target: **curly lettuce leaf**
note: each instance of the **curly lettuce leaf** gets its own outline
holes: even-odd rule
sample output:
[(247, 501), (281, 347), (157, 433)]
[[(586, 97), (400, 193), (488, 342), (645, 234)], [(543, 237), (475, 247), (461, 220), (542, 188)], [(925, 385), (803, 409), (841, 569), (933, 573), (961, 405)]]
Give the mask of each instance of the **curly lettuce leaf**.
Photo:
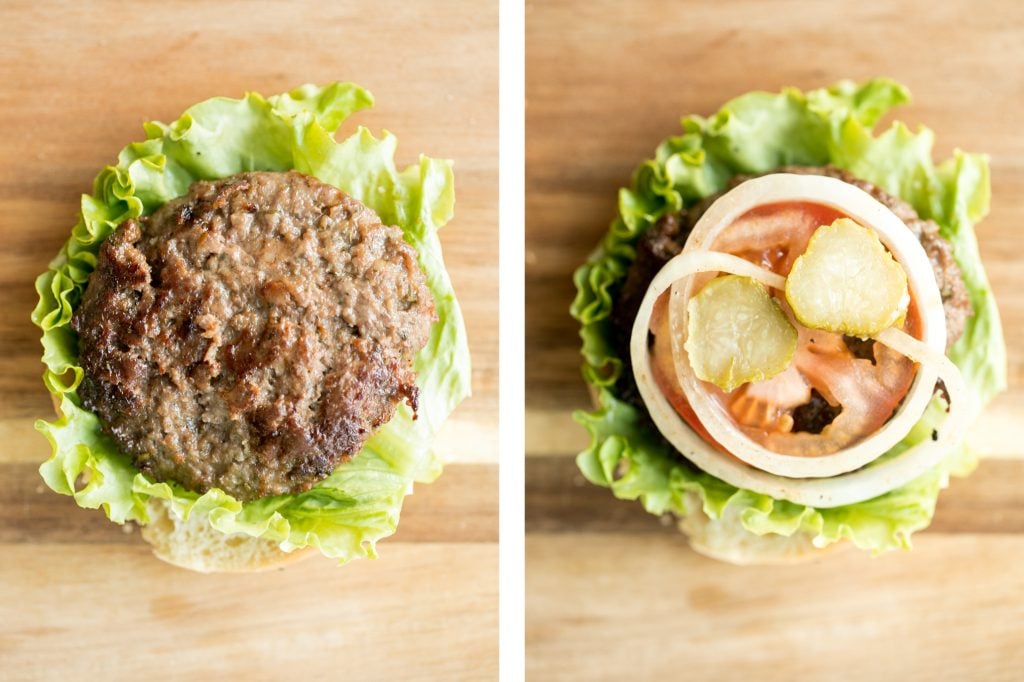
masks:
[[(981, 263), (972, 225), (987, 214), (990, 196), (987, 156), (959, 152), (936, 167), (931, 160), (933, 134), (924, 127), (914, 133), (898, 121), (876, 137), (873, 126), (891, 109), (910, 100), (905, 87), (885, 78), (858, 85), (845, 81), (828, 88), (807, 92), (789, 88), (780, 93), (753, 92), (736, 98), (711, 117), (688, 116), (682, 119), (683, 134), (663, 141), (652, 158), (636, 168), (630, 188), (619, 191), (619, 213), (597, 249), (573, 277), (578, 291), (570, 312), (581, 324), (583, 375), (598, 396), (598, 410), (574, 415), (591, 435), (591, 444), (576, 460), (587, 480), (610, 489), (618, 499), (640, 500), (649, 513), (687, 515), (687, 497), (697, 497), (713, 523), (736, 523), (723, 519), (739, 519), (740, 527), (724, 529), (739, 534), (808, 534), (819, 548), (844, 539), (873, 552), (909, 547), (911, 534), (929, 525), (939, 492), (951, 475), (967, 475), (977, 460), (964, 445), (949, 454), (942, 464), (903, 487), (868, 501), (829, 509), (815, 509), (731, 486), (684, 461), (651, 425), (646, 414), (616, 397), (614, 389), (624, 364), (614, 349), (610, 316), (614, 298), (635, 256), (635, 243), (661, 216), (681, 209), (723, 189), (734, 175), (763, 173), (784, 165), (836, 165), (909, 201), (922, 217), (933, 219), (952, 246), (974, 309), (964, 334), (949, 352), (980, 408), (1006, 386), (1006, 354), (998, 312)], [(896, 449), (906, 448), (928, 437), (944, 416), (941, 401), (936, 400)]]
[[(389, 132), (378, 138), (362, 127), (340, 143), (332, 135), (350, 114), (373, 105), (371, 93), (351, 83), (334, 83), (322, 88), (310, 84), (268, 99), (251, 92), (241, 99), (215, 98), (194, 105), (173, 123), (146, 122), (147, 139), (124, 147), (115, 166), (108, 166), (95, 178), (93, 194), (82, 196), (80, 217), (69, 240), (35, 284), (40, 298), (31, 318), (43, 331), (44, 383), (60, 405), (61, 417), (53, 422), (39, 421), (36, 426), (52, 444), (53, 454), (39, 469), (47, 485), (87, 508), (102, 508), (113, 522), (148, 521), (146, 502), (153, 497), (167, 500), (179, 516), (201, 513), (214, 528), (225, 533), (239, 532), (278, 541), (286, 551), (311, 545), (340, 562), (375, 554), (376, 541), (395, 532), (404, 498), (415, 482), (430, 482), (440, 474), (441, 463), (431, 449), (434, 434), (459, 402), (470, 393), (470, 360), (463, 319), (446, 271), (437, 232), (454, 214), (454, 182), (450, 162), (420, 156), (418, 162), (399, 171), (394, 162), (397, 140)], [(417, 420), (404, 403), (355, 457), (305, 493), (271, 497), (244, 503), (217, 489), (198, 495), (172, 483), (156, 483), (135, 469), (131, 462), (101, 430), (97, 417), (83, 407), (76, 391), (83, 375), (78, 363), (77, 337), (68, 324), (96, 262), (99, 245), (124, 219), (147, 214), (186, 192), (193, 181), (217, 179), (252, 170), (286, 171), (292, 169), (310, 174), (351, 194), (375, 210), (385, 223), (399, 226), (415, 250), (435, 299), (438, 320), (427, 343), (415, 359), (420, 397)]]

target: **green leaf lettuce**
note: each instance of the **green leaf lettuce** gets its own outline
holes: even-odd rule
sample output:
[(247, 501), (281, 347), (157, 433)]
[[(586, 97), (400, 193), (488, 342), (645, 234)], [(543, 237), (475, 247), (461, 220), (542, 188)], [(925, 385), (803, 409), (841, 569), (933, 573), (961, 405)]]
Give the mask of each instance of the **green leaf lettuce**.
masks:
[[(910, 202), (921, 217), (934, 220), (951, 243), (975, 312), (949, 356), (959, 367), (979, 409), (1006, 386), (1006, 354), (998, 313), (981, 263), (972, 226), (987, 213), (990, 196), (987, 157), (958, 151), (936, 167), (931, 158), (933, 134), (923, 127), (914, 133), (898, 121), (876, 137), (872, 128), (892, 108), (910, 100), (906, 88), (888, 79), (876, 79), (859, 86), (845, 81), (828, 88), (807, 92), (789, 88), (780, 93), (753, 92), (736, 98), (711, 117), (687, 116), (682, 121), (683, 134), (663, 141), (652, 158), (636, 168), (630, 188), (619, 191), (619, 213), (597, 249), (573, 277), (578, 291), (570, 312), (582, 325), (583, 376), (597, 394), (597, 410), (577, 413), (575, 418), (590, 432), (592, 443), (576, 460), (587, 480), (610, 489), (618, 499), (640, 500), (649, 513), (687, 515), (688, 499), (698, 499), (712, 523), (740, 523), (743, 527), (727, 530), (738, 533), (791, 535), (805, 532), (819, 548), (846, 538), (873, 553), (908, 546), (911, 534), (929, 525), (939, 492), (951, 474), (964, 476), (974, 467), (975, 457), (961, 445), (941, 465), (903, 487), (868, 501), (830, 509), (815, 509), (737, 488), (706, 474), (681, 458), (653, 427), (645, 413), (617, 398), (613, 390), (624, 365), (613, 347), (610, 316), (614, 298), (635, 256), (634, 244), (661, 216), (681, 209), (721, 190), (734, 175), (763, 173), (787, 164), (840, 167)], [(905, 448), (927, 438), (945, 415), (937, 398), (910, 434), (893, 449)]]
[[(53, 456), (39, 468), (48, 487), (73, 497), (82, 508), (103, 508), (110, 520), (148, 522), (146, 503), (152, 497), (165, 499), (181, 517), (200, 512), (219, 532), (240, 532), (277, 541), (286, 550), (310, 546), (341, 562), (375, 554), (375, 542), (395, 532), (403, 499), (415, 482), (430, 482), (440, 474), (441, 463), (430, 448), (436, 431), (470, 390), (470, 360), (462, 316), (443, 263), (437, 230), (453, 217), (454, 183), (450, 162), (420, 156), (418, 162), (399, 171), (395, 165), (396, 138), (387, 132), (379, 139), (363, 127), (339, 143), (332, 135), (350, 114), (373, 105), (371, 93), (351, 83), (334, 83), (322, 88), (309, 85), (266, 99), (252, 92), (241, 99), (215, 98), (196, 104), (170, 125), (152, 121), (143, 125), (148, 139), (124, 147), (115, 166), (108, 166), (95, 178), (93, 193), (82, 197), (80, 217), (68, 242), (35, 284), (40, 298), (31, 318), (43, 331), (44, 382), (59, 403), (62, 416), (53, 422), (39, 421), (37, 427), (53, 445)], [(273, 496), (244, 504), (216, 488), (202, 495), (146, 478), (101, 430), (98, 418), (83, 407), (76, 390), (84, 375), (77, 363), (77, 338), (68, 324), (96, 262), (99, 245), (126, 218), (149, 214), (169, 200), (185, 194), (193, 181), (216, 179), (251, 170), (287, 171), (295, 168), (347, 192), (375, 210), (386, 224), (398, 225), (415, 250), (434, 296), (438, 319), (426, 345), (415, 358), (421, 400), (416, 421), (404, 403), (354, 458), (304, 494)]]

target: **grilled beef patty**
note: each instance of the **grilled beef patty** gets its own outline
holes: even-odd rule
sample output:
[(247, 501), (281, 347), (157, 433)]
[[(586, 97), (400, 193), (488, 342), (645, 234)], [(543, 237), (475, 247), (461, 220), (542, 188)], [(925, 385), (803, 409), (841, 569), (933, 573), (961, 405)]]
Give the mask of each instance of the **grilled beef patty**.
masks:
[[(636, 257), (616, 298), (611, 315), (615, 334), (615, 345), (620, 357), (624, 359), (624, 370), (617, 385), (617, 394), (636, 405), (644, 407), (635, 383), (630, 360), (629, 341), (633, 324), (641, 303), (654, 276), (670, 259), (681, 252), (688, 236), (703, 214), (723, 194), (755, 176), (735, 176), (721, 193), (706, 198), (688, 209), (664, 216), (639, 238), (636, 248)], [(829, 176), (862, 189), (888, 208), (907, 225), (921, 243), (933, 268), (943, 303), (947, 326), (947, 349), (962, 335), (966, 321), (972, 311), (966, 288), (952, 253), (952, 247), (939, 233), (939, 228), (932, 220), (922, 220), (908, 203), (845, 171), (834, 167), (786, 166), (771, 172)], [(832, 419), (821, 409), (808, 409), (795, 416), (794, 430), (818, 432)], [(871, 356), (873, 341), (861, 342), (851, 339), (852, 349), (860, 357)]]
[(332, 186), (298, 173), (254, 172), (192, 185), (187, 195), (165, 204), (151, 216), (124, 221), (100, 248), (98, 262), (71, 323), (79, 338), (80, 363), (86, 374), (79, 391), (84, 405), (98, 415), (104, 430), (144, 473), (160, 481), (174, 481), (198, 493), (216, 487), (242, 500), (306, 490), (356, 453), (377, 427), (389, 420), (402, 399), (417, 409), (413, 356), (426, 343), (435, 314), (433, 300), (417, 261), (399, 228), (385, 226), (371, 209)]

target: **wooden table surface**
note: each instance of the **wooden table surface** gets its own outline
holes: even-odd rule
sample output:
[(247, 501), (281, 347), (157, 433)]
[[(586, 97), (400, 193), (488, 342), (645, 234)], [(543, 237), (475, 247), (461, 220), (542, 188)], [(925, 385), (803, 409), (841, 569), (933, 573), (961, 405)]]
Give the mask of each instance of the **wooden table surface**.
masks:
[[(1020, 233), (1024, 220), (1024, 140), (1018, 111), (1024, 103), (1024, 16), (1015, 2), (818, 2), (549, 0), (528, 3), (527, 12), (527, 667), (531, 679), (1024, 680), (1024, 411), (1024, 269)], [(879, 74), (896, 77), (911, 88), (915, 102), (898, 113), (900, 120), (929, 125), (937, 134), (936, 155), (943, 158), (956, 146), (992, 154), (993, 211), (978, 228), (983, 258), (1001, 309), (1009, 348), (1010, 390), (991, 405), (972, 433), (972, 441), (987, 457), (973, 477), (957, 481), (942, 495), (932, 529), (915, 537), (915, 550), (874, 559), (852, 549), (810, 565), (784, 568), (737, 568), (698, 557), (673, 528), (582, 480), (571, 459), (587, 440), (568, 414), (590, 403), (579, 372), (577, 325), (567, 313), (574, 292), (570, 274), (593, 248), (615, 213), (617, 188), (628, 183), (631, 171), (664, 137), (677, 133), (681, 114), (712, 114), (726, 100), (749, 90), (823, 86), (841, 78), (865, 79)]]
[[(222, 673), (225, 679), (494, 679), (497, 666), (497, 4), (494, 0), (414, 2), (5, 2), (0, 22), (0, 373), (0, 679), (197, 679), (200, 673)], [(450, 465), (436, 484), (418, 487), (404, 509), (399, 533), (379, 545), (380, 559), (338, 567), (318, 556), (283, 571), (243, 576), (199, 576), (154, 560), (137, 532), (129, 532), (45, 489), (35, 470), (50, 450), (32, 422), (53, 413), (43, 384), (39, 332), (28, 319), (35, 302), (33, 282), (70, 234), (80, 194), (90, 190), (93, 177), (127, 143), (141, 138), (144, 119), (172, 120), (192, 103), (217, 95), (239, 97), (248, 89), (271, 95), (306, 82), (339, 80), (352, 80), (372, 90), (378, 105), (345, 123), (341, 136), (359, 124), (392, 131), (399, 137), (398, 163), (412, 163), (420, 152), (455, 159), (457, 216), (441, 233), (448, 267), (465, 314), (473, 359), (475, 394), (457, 410), (437, 446)]]

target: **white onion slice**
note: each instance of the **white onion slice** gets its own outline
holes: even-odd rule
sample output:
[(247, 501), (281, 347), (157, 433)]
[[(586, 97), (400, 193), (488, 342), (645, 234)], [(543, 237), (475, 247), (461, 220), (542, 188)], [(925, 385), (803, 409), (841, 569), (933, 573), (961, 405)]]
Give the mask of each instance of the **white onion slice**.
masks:
[[(902, 221), (865, 191), (834, 178), (785, 174), (775, 174), (747, 181), (717, 200), (701, 218), (688, 239), (683, 253), (707, 251), (737, 218), (756, 207), (779, 202), (805, 202), (833, 207), (875, 231), (907, 273), (909, 286), (920, 309), (924, 341), (937, 349), (945, 348), (945, 318), (940, 296), (929, 261), (921, 245)], [(695, 293), (691, 278), (676, 283), (672, 290), (673, 301), (669, 308), (674, 356), (685, 360), (676, 364), (677, 378), (690, 405), (711, 436), (743, 461), (769, 473), (795, 478), (827, 478), (858, 469), (882, 455), (902, 439), (923, 413), (931, 399), (937, 374), (933, 366), (923, 365), (896, 414), (877, 431), (859, 442), (830, 455), (803, 457), (775, 452), (756, 442), (738, 428), (719, 403), (711, 399), (685, 359), (686, 302)]]
[[(655, 383), (651, 370), (648, 341), (650, 315), (659, 296), (679, 280), (701, 272), (727, 272), (751, 277), (779, 289), (781, 277), (734, 256), (692, 248), (691, 244), (658, 273), (645, 296), (632, 331), (631, 354), (638, 388), (655, 424), (670, 443), (701, 469), (736, 486), (808, 506), (833, 507), (870, 499), (905, 484), (935, 466), (964, 433), (967, 416), (967, 395), (957, 369), (942, 353), (945, 343), (945, 320), (933, 273), (921, 246), (901, 221), (864, 191), (829, 177), (779, 175), (750, 180), (720, 199), (706, 213), (691, 236), (697, 244), (711, 244), (719, 229), (755, 206), (786, 201), (804, 201), (832, 206), (877, 231), (883, 242), (906, 269), (921, 313), (924, 343), (894, 329), (884, 331), (876, 340), (922, 364), (905, 404), (887, 425), (897, 422), (897, 427), (884, 430), (884, 438), (865, 439), (873, 445), (857, 452), (861, 467), (879, 456), (904, 437), (920, 417), (931, 398), (936, 376), (944, 379), (953, 405), (936, 441), (926, 441), (885, 462), (869, 467), (826, 474), (819, 463), (816, 479), (812, 473), (782, 475), (759, 469), (722, 454), (696, 434), (678, 415)], [(816, 458), (802, 458), (772, 453), (770, 458), (813, 463), (841, 459), (845, 449), (835, 455)], [(711, 429), (714, 423), (697, 414), (715, 438), (740, 458), (748, 453), (742, 445), (738, 452)], [(731, 428), (715, 429), (745, 436), (730, 422)], [(688, 394), (696, 413), (697, 406)]]
[(966, 386), (958, 367), (943, 353), (938, 351), (903, 331), (894, 327), (890, 327), (876, 334), (872, 338), (899, 353), (921, 364), (934, 367), (945, 385), (951, 403), (955, 403), (950, 412), (950, 416), (943, 425), (947, 436), (949, 431), (954, 430), (961, 436), (965, 435), (968, 427), (967, 420), (974, 411), (971, 395)]

